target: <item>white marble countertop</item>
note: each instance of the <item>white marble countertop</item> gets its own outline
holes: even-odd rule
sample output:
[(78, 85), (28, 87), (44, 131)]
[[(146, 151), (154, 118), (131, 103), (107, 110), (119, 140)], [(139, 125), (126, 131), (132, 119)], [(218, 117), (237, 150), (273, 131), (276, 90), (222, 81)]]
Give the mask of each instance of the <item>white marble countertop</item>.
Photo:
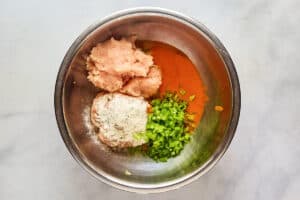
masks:
[[(251, 1), (235, 0), (209, 0), (179, 1), (113, 0), (104, 2), (100, 0), (85, 1), (71, 0), (66, 1), (2, 0), (0, 4), (0, 125), (1, 129), (0, 148), (0, 199), (47, 199), (51, 200), (70, 199), (122, 199), (127, 200), (156, 198), (157, 199), (228, 199), (295, 200), (300, 198), (300, 94), (298, 86), (300, 86), (300, 11), (300, 0), (255, 0)], [(85, 28), (96, 20), (114, 11), (135, 6), (157, 6), (176, 10), (199, 19), (220, 38), (231, 54), (236, 65), (240, 80), (242, 92), (242, 108), (240, 121), (234, 140), (225, 155), (215, 168), (195, 182), (183, 188), (162, 194), (140, 195), (117, 190), (94, 179), (75, 162), (67, 150), (59, 134), (54, 115), (53, 97), (56, 74), (63, 56), (73, 41)]]

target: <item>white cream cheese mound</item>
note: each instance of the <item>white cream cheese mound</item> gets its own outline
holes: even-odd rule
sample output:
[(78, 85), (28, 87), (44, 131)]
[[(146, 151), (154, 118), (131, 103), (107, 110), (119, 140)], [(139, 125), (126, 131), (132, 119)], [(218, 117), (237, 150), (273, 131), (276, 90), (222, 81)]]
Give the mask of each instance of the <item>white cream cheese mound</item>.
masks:
[(107, 145), (113, 147), (117, 147), (121, 148), (126, 147), (133, 147), (141, 145), (147, 141), (139, 137), (134, 136), (140, 133), (145, 132), (146, 128), (147, 118), (147, 109), (149, 105), (143, 98), (132, 97), (118, 93), (109, 93), (107, 94), (99, 93), (93, 102), (91, 113), (91, 120), (94, 125), (100, 129), (98, 135), (101, 141)]

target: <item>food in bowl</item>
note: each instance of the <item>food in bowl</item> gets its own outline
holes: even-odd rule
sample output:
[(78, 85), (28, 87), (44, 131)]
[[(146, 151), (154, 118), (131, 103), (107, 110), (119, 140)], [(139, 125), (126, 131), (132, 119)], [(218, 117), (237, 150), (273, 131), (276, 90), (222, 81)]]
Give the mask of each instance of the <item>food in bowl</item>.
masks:
[(105, 144), (110, 147), (117, 148), (142, 147), (137, 149), (144, 152), (144, 154), (157, 161), (165, 162), (170, 158), (177, 156), (183, 149), (185, 144), (189, 142), (196, 126), (200, 121), (204, 106), (207, 99), (202, 81), (195, 67), (186, 55), (174, 47), (160, 42), (138, 40), (134, 37), (121, 38), (118, 40), (113, 37), (108, 40), (97, 44), (91, 51), (86, 60), (86, 65), (88, 72), (87, 79), (97, 88), (101, 90), (98, 95), (94, 98), (91, 111), (91, 118), (92, 124), (96, 127), (98, 138)]
[(135, 139), (133, 134), (144, 132), (146, 131), (147, 115), (147, 108), (150, 106), (147, 101), (142, 98), (133, 97), (118, 93), (100, 93), (94, 98), (91, 113), (91, 118), (92, 122), (98, 129), (98, 135), (100, 140), (107, 145), (111, 147), (118, 147), (122, 148), (127, 147), (133, 147), (144, 144), (146, 141), (142, 139)]
[[(85, 30), (74, 42), (65, 55), (58, 74), (55, 89), (55, 113), (59, 129), (66, 146), (77, 162), (92, 175), (98, 179), (122, 190), (146, 193), (160, 192), (178, 188), (195, 180), (210, 170), (222, 157), (231, 143), (238, 122), (240, 107), (240, 95), (238, 79), (234, 65), (229, 54), (217, 37), (198, 21), (178, 13), (161, 9), (143, 8), (138, 8), (127, 11), (121, 11), (95, 23)], [(177, 95), (189, 103), (186, 112), (197, 111), (196, 102), (200, 100), (198, 90), (204, 89), (203, 85), (199, 85), (197, 81), (200, 77), (206, 88), (204, 93), (210, 98), (205, 103), (205, 112), (200, 110), (204, 107), (200, 106), (195, 116), (196, 127), (180, 154), (164, 163), (158, 163), (153, 161), (139, 152), (135, 153), (126, 150), (116, 151), (100, 141), (90, 121), (90, 111), (93, 100), (101, 90), (96, 87), (87, 79), (86, 60), (92, 49), (100, 42), (105, 41), (113, 36), (118, 40), (133, 34), (137, 36), (135, 46), (152, 55), (154, 64), (160, 67), (162, 74), (162, 84), (159, 88), (158, 95), (144, 99), (150, 102), (152, 98), (162, 97), (165, 93), (161, 92), (165, 86), (177, 88), (167, 90), (178, 91)], [(183, 86), (178, 89), (178, 82), (184, 82)], [(162, 47), (152, 41), (163, 42)], [(149, 48), (145, 45), (148, 41), (153, 46)], [(172, 59), (167, 58), (168, 53), (172, 54)], [(187, 56), (179, 56), (181, 51)], [(178, 72), (182, 75), (178, 81)], [(130, 148), (142, 148), (144, 145)], [(175, 48), (167, 48), (168, 44)], [(190, 91), (197, 86), (196, 91)], [(201, 121), (196, 120), (200, 116)], [(146, 51), (151, 48), (151, 52)], [(159, 54), (154, 54), (159, 50)], [(195, 75), (195, 70), (199, 75)]]

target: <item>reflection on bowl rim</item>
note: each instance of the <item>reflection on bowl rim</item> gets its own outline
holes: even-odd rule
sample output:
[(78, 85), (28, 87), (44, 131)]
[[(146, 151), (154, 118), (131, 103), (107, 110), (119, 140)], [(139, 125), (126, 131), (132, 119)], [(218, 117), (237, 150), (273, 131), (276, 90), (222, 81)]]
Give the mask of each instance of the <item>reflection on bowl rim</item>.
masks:
[[(110, 185), (123, 190), (142, 193), (153, 193), (162, 192), (178, 188), (187, 184), (195, 180), (204, 174), (212, 168), (224, 154), (229, 146), (234, 135), (239, 120), (241, 100), (240, 87), (237, 73), (235, 69), (234, 64), (229, 54), (223, 45), (216, 36), (205, 27), (205, 26), (194, 19), (181, 14), (177, 12), (159, 8), (145, 7), (140, 7), (120, 11), (98, 21), (86, 29), (73, 43), (67, 52), (60, 67), (57, 77), (55, 88), (54, 101), (55, 111), (57, 123), (62, 137), (69, 151), (77, 162), (94, 177)], [(68, 67), (73, 58), (80, 47), (80, 45), (88, 35), (100, 26), (111, 20), (124, 16), (134, 14), (138, 14), (141, 13), (148, 13), (172, 17), (183, 21), (183, 22), (193, 26), (198, 30), (204, 34), (216, 50), (225, 63), (225, 65), (230, 76), (230, 81), (232, 88), (232, 113), (224, 144), (222, 142), (208, 161), (199, 168), (193, 172), (178, 179), (158, 184), (143, 184), (121, 181), (117, 178), (104, 176), (91, 167), (78, 150), (72, 142), (67, 129), (65, 122), (63, 110), (62, 98), (64, 82)]]

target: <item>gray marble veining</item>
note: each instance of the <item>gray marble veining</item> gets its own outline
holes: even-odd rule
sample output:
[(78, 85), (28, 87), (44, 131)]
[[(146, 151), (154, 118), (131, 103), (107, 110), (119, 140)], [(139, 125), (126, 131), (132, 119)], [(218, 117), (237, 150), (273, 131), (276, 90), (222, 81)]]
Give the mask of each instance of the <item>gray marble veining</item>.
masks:
[[(0, 5), (0, 123), (1, 130), (0, 149), (0, 199), (131, 199), (224, 199), (265, 199), (295, 200), (300, 198), (300, 124), (299, 116), (300, 108), (300, 93), (298, 88), (300, 84), (300, 46), (300, 0), (261, 0), (245, 1), (241, 0), (181, 1), (146, 1), (142, 0), (124, 1), (113, 0), (105, 3), (96, 0), (88, 1), (34, 1), (1, 0)], [(59, 134), (54, 117), (53, 100), (54, 85), (57, 71), (67, 49), (79, 33), (94, 21), (114, 11), (135, 6), (156, 6), (173, 9), (194, 17), (201, 21), (219, 37), (232, 55), (239, 74), (242, 91), (242, 109), (240, 121), (234, 140), (225, 155), (213, 170), (195, 182), (181, 189), (161, 194), (139, 195), (117, 190), (97, 181), (80, 168), (67, 151)]]

